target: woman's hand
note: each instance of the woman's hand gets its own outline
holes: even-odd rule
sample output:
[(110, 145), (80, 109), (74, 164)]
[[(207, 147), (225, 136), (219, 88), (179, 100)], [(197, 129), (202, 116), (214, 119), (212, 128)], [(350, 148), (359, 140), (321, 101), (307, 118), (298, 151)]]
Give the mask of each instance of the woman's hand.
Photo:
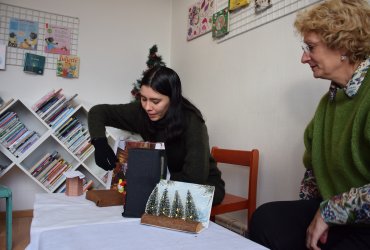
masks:
[(116, 164), (117, 160), (116, 156), (114, 152), (108, 143), (107, 138), (103, 137), (101, 138), (97, 138), (93, 139), (91, 143), (92, 143), (95, 148), (94, 157), (95, 155), (95, 161), (98, 166), (107, 171), (112, 170), (113, 170)]
[(322, 244), (325, 244), (327, 240), (328, 233), (329, 227), (328, 225), (323, 219), (320, 212), (319, 208), (315, 215), (308, 228), (306, 234), (306, 247), (311, 250), (319, 250), (318, 244), (319, 240)]

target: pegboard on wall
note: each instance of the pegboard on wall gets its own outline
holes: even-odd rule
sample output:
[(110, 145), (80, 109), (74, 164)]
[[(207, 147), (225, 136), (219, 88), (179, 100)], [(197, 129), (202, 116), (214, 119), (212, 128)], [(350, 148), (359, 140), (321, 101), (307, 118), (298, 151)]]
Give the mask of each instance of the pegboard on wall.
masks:
[[(318, 2), (323, 0), (271, 0), (271, 6), (263, 11), (256, 13), (255, 10), (255, 0), (250, 0), (250, 4), (248, 6), (229, 13), (229, 32), (227, 35), (215, 40), (219, 43), (246, 32), (259, 27), (280, 18)], [(217, 10), (220, 10), (224, 8), (228, 7), (228, 0), (217, 0)]]
[(46, 24), (57, 25), (57, 26), (66, 27), (71, 31), (70, 51), (71, 55), (77, 55), (78, 49), (79, 22), (79, 18), (41, 11), (2, 3), (0, 3), (0, 43), (8, 44), (9, 36), (9, 27), (10, 19), (14, 18), (36, 22), (38, 23), (38, 41), (36, 50), (31, 50), (11, 47), (7, 47), (6, 64), (8, 65), (23, 66), (25, 53), (31, 53), (44, 56), (46, 57), (45, 69), (56, 69), (57, 61), (59, 54), (45, 53), (44, 48), (46, 44), (45, 39), (45, 28)]

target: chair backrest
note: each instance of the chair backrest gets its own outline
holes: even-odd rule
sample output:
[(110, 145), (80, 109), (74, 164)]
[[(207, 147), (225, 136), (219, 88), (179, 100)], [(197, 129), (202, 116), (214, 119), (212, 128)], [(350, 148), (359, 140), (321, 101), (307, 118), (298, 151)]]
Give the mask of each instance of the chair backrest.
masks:
[(256, 208), (257, 179), (258, 175), (259, 153), (258, 149), (254, 149), (250, 151), (244, 150), (239, 150), (225, 149), (216, 147), (212, 147), (211, 152), (213, 157), (217, 163), (223, 163), (244, 166), (249, 167), (249, 171), (248, 194), (248, 220), (249, 222), (252, 215)]

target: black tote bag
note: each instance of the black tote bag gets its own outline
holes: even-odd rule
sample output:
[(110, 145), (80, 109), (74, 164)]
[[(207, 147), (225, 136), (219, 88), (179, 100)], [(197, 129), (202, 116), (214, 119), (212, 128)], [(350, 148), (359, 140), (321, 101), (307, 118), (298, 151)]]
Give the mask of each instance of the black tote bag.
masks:
[(126, 199), (124, 205), (124, 212), (122, 213), (123, 217), (127, 217), (140, 218), (144, 214), (147, 201), (152, 191), (160, 180), (162, 178), (166, 178), (167, 169), (165, 161), (165, 150), (138, 148), (132, 148), (128, 150), (128, 156), (126, 176)]

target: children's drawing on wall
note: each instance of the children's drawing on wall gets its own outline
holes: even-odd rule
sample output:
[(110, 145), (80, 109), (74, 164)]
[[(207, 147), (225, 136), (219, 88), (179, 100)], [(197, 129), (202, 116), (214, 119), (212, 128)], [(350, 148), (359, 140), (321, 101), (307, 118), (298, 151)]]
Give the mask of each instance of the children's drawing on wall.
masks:
[(255, 0), (255, 13), (257, 13), (257, 14), (271, 7), (272, 5), (271, 0)]
[(15, 18), (11, 18), (10, 20), (9, 27), (9, 34), (8, 45), (9, 47), (13, 47), (31, 50), (37, 50), (38, 36), (38, 22), (37, 22)]
[(212, 27), (212, 17), (215, 7), (215, 0), (199, 0), (194, 4), (189, 7), (188, 12), (188, 22), (187, 39), (188, 41), (193, 39), (210, 31)]
[(70, 55), (71, 41), (71, 32), (69, 28), (65, 27), (58, 26), (46, 23), (45, 26), (46, 30), (45, 31), (45, 47), (44, 51), (47, 53), (59, 54), (66, 55)]

